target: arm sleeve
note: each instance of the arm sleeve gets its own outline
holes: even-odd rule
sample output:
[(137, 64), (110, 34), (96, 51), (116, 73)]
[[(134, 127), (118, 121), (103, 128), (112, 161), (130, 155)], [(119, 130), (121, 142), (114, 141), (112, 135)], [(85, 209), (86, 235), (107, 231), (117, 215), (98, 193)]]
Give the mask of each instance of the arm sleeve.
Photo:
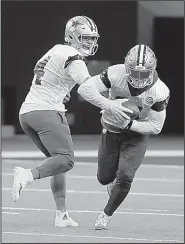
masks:
[(153, 110), (159, 112), (165, 109), (166, 109), (167, 106), (169, 101), (170, 95), (170, 93), (166, 98), (162, 100), (155, 103), (151, 108)]
[(159, 134), (161, 131), (165, 121), (166, 115), (166, 109), (161, 110), (163, 111), (158, 112), (151, 109), (149, 112), (148, 116), (148, 120), (146, 121), (141, 121), (133, 120), (133, 123), (130, 129), (130, 130), (135, 131), (142, 134)]
[(111, 101), (100, 94), (109, 90), (108, 89), (106, 86), (105, 86), (100, 77), (100, 75), (95, 75), (97, 76), (94, 76), (89, 79), (78, 88), (78, 93), (86, 100), (92, 104), (104, 110), (104, 109), (107, 110)]
[(71, 65), (68, 65), (65, 69), (68, 74), (74, 79), (72, 80), (75, 80), (77, 84), (81, 85), (86, 80), (91, 77), (88, 70), (86, 65), (84, 61), (82, 60), (74, 60), (74, 61), (69, 64)]
[(134, 120), (130, 130), (137, 131), (138, 133), (145, 134), (159, 134), (161, 131), (163, 127), (166, 117), (166, 108), (168, 104), (170, 96), (170, 92), (169, 88), (163, 83), (161, 82), (159, 83), (160, 87), (160, 88), (156, 94), (157, 99), (156, 101), (151, 107), (148, 114), (148, 120), (146, 121), (140, 121)]

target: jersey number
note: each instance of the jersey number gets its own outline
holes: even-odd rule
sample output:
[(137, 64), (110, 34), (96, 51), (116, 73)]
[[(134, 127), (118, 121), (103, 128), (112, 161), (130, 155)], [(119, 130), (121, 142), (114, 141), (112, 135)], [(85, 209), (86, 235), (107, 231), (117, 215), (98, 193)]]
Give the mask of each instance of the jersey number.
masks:
[(36, 64), (35, 69), (34, 67), (34, 72), (36, 76), (35, 84), (37, 85), (41, 85), (41, 77), (43, 77), (44, 73), (44, 68), (49, 60), (50, 58), (50, 56), (48, 56), (48, 57)]

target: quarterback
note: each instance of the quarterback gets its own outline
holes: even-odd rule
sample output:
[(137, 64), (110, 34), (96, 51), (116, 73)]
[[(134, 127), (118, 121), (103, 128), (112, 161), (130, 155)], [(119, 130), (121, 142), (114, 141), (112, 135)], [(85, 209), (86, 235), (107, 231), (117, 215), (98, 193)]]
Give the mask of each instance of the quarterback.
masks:
[(65, 30), (65, 43), (56, 45), (49, 50), (36, 64), (34, 70), (34, 75), (30, 89), (20, 109), (19, 116), (20, 123), (24, 131), (33, 141), (36, 145), (45, 155), (46, 159), (37, 166), (31, 169), (25, 169), (21, 167), (15, 167), (14, 172), (14, 177), (12, 191), (12, 197), (14, 201), (18, 200), (24, 188), (35, 180), (50, 177), (50, 184), (56, 206), (55, 226), (60, 227), (64, 227), (71, 226), (75, 227), (79, 225), (68, 215), (65, 203), (66, 191), (66, 184), (65, 173), (73, 168), (74, 164), (74, 159), (73, 144), (71, 136), (70, 129), (65, 116), (65, 101), (68, 100), (71, 89), (77, 84), (81, 84), (90, 77), (86, 64), (86, 57), (95, 54), (98, 47), (97, 43), (99, 36), (97, 27), (93, 20), (85, 16), (77, 16), (72, 18), (67, 22)]
[[(100, 74), (90, 78), (78, 88), (78, 92), (85, 100), (102, 109), (102, 114), (101, 121), (103, 129), (100, 138), (100, 142), (98, 152), (98, 164), (97, 177), (99, 182), (103, 185), (107, 185), (107, 190), (109, 194), (109, 199), (103, 211), (99, 214), (95, 223), (95, 229), (99, 230), (103, 229), (107, 229), (110, 218), (127, 196), (130, 190), (135, 174), (143, 159), (145, 154), (150, 134), (156, 135), (160, 133), (164, 124), (166, 116), (166, 109), (169, 99), (170, 93), (168, 88), (158, 76), (156, 70), (157, 60), (153, 51), (147, 45), (137, 45), (130, 49), (125, 58), (124, 64), (112, 65)], [(133, 101), (139, 108), (140, 111), (138, 119), (121, 119), (105, 108), (112, 101), (123, 106), (126, 99)], [(102, 95), (108, 92), (108, 96)]]

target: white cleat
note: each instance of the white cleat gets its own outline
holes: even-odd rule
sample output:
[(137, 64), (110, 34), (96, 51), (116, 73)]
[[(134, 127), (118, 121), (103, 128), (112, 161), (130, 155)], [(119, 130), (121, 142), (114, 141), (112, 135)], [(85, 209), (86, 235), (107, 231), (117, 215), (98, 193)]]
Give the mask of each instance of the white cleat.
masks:
[(62, 213), (59, 211), (56, 212), (60, 213), (59, 212), (61, 213), (59, 214), (56, 213), (55, 222), (55, 227), (77, 227), (78, 225), (78, 223), (73, 220), (73, 219), (69, 217), (69, 215), (67, 211), (63, 213)]
[(12, 200), (16, 202), (20, 197), (20, 195), (22, 191), (28, 184), (32, 183), (33, 179), (33, 177), (31, 171), (27, 169), (25, 169), (21, 167), (15, 167), (14, 172), (14, 177), (12, 191)]
[(107, 215), (103, 212), (99, 214), (97, 219), (95, 223), (95, 230), (102, 230), (102, 229), (106, 230), (108, 227), (109, 222), (111, 218), (112, 217)]

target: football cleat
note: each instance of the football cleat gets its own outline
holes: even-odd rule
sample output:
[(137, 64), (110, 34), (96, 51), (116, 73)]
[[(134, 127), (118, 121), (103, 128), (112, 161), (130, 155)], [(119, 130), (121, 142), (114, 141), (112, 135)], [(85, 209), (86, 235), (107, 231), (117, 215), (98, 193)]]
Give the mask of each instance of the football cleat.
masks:
[(15, 201), (15, 202), (19, 199), (22, 192), (25, 187), (29, 184), (33, 182), (33, 177), (31, 171), (29, 169), (25, 169), (21, 167), (15, 167), (14, 172), (14, 177), (12, 189), (12, 193), (11, 191), (13, 201)]
[(108, 227), (108, 226), (111, 216), (106, 215), (103, 211), (102, 213), (99, 214), (95, 223), (95, 230), (102, 230), (102, 229), (106, 230)]
[[(69, 217), (69, 215), (67, 211), (63, 213), (60, 212), (61, 211), (58, 211), (56, 212), (55, 223), (55, 227), (77, 227), (78, 225), (78, 223), (73, 220), (73, 219)], [(59, 212), (61, 213), (59, 214), (58, 214)]]

